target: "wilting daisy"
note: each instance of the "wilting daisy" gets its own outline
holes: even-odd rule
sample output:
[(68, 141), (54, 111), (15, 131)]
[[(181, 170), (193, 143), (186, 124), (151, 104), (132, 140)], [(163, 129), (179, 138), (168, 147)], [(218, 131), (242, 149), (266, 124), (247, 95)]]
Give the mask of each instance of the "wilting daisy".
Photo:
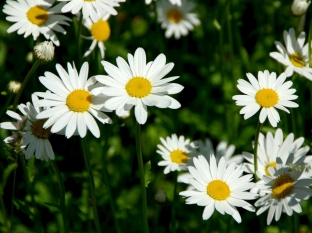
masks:
[(157, 3), (158, 20), (161, 24), (161, 28), (166, 29), (165, 36), (166, 38), (170, 38), (173, 34), (176, 40), (182, 36), (186, 36), (189, 31), (193, 30), (194, 26), (192, 25), (199, 25), (200, 23), (195, 13), (189, 13), (196, 7), (195, 3), (185, 0), (181, 0), (182, 4), (173, 5), (167, 0), (158, 0)]
[(163, 145), (157, 145), (158, 148), (157, 153), (161, 155), (164, 160), (161, 161), (157, 164), (160, 166), (165, 166), (164, 173), (164, 174), (168, 174), (169, 172), (185, 170), (188, 168), (186, 166), (191, 157), (190, 158), (190, 153), (193, 149), (194, 147), (193, 143), (191, 143), (189, 139), (185, 139), (183, 135), (178, 138), (176, 134), (174, 134), (170, 137), (165, 138), (167, 139), (160, 138), (161, 141)]
[(209, 219), (213, 213), (215, 209), (222, 214), (226, 213), (230, 215), (239, 223), (242, 221), (239, 213), (235, 207), (241, 207), (250, 211), (255, 211), (254, 207), (244, 200), (251, 200), (257, 198), (258, 194), (251, 193), (246, 191), (253, 187), (255, 183), (251, 182), (252, 178), (252, 174), (241, 176), (244, 170), (242, 166), (236, 166), (235, 162), (227, 166), (224, 157), (222, 157), (217, 165), (214, 155), (211, 155), (209, 164), (203, 155), (199, 155), (198, 158), (193, 157), (194, 167), (189, 165), (188, 169), (193, 177), (190, 181), (191, 185), (194, 186), (194, 190), (191, 190), (180, 192), (180, 195), (187, 197), (186, 204), (196, 204), (199, 206), (205, 206), (205, 208), (202, 216), (204, 220)]
[(93, 117), (97, 118), (101, 123), (111, 123), (111, 119), (101, 111), (106, 111), (106, 109), (102, 106), (106, 99), (99, 92), (99, 86), (94, 77), (88, 78), (89, 65), (86, 61), (82, 66), (79, 75), (74, 63), (72, 67), (70, 63), (67, 64), (68, 72), (59, 64), (56, 65), (59, 77), (50, 72), (45, 72), (45, 76), (39, 77), (40, 82), (53, 93), (39, 92), (34, 93), (37, 95), (44, 98), (34, 102), (34, 106), (45, 107), (52, 107), (38, 114), (36, 118), (40, 119), (49, 118), (42, 127), (46, 128), (51, 127), (51, 132), (56, 133), (65, 130), (65, 135), (68, 139), (75, 133), (79, 133), (80, 137), (85, 137), (88, 128), (95, 137), (100, 137), (100, 132), (97, 124)]
[(312, 81), (312, 68), (309, 67), (308, 56), (308, 43), (304, 45), (305, 39), (305, 32), (302, 31), (296, 40), (295, 30), (291, 27), (288, 32), (284, 30), (284, 40), (286, 45), (286, 49), (279, 41), (275, 41), (275, 45), (279, 52), (270, 52), (270, 56), (287, 67), (285, 72), (288, 76), (292, 75), (294, 71)]
[(128, 58), (129, 66), (123, 58), (119, 57), (116, 59), (118, 67), (117, 67), (106, 61), (101, 62), (109, 76), (97, 75), (96, 79), (105, 85), (102, 89), (102, 94), (112, 97), (105, 102), (104, 106), (111, 110), (116, 110), (117, 116), (122, 116), (134, 106), (135, 106), (135, 115), (136, 119), (139, 124), (144, 124), (147, 119), (147, 106), (155, 106), (161, 108), (169, 108), (176, 109), (180, 107), (180, 103), (167, 94), (177, 94), (184, 88), (180, 84), (168, 83), (180, 77), (176, 76), (163, 79), (163, 77), (171, 71), (174, 65), (173, 63), (166, 64), (166, 58), (164, 54), (158, 55), (154, 61), (146, 63), (146, 56), (145, 52), (142, 48), (138, 48), (135, 52), (134, 56), (128, 53)]
[(296, 95), (292, 95), (297, 91), (294, 89), (289, 89), (292, 84), (291, 80), (284, 83), (287, 74), (283, 73), (277, 78), (275, 72), (270, 73), (266, 69), (264, 72), (258, 71), (258, 80), (250, 73), (246, 73), (248, 80), (249, 78), (250, 83), (242, 79), (238, 79), (238, 89), (246, 95), (237, 95), (233, 96), (233, 99), (236, 100), (236, 105), (241, 106), (245, 106), (240, 110), (240, 114), (244, 114), (244, 119), (248, 119), (261, 109), (259, 117), (260, 123), (263, 123), (266, 119), (268, 117), (270, 124), (275, 128), (280, 120), (280, 117), (276, 109), (280, 109), (288, 113), (290, 112), (286, 107), (294, 108), (300, 106), (290, 100), (298, 99)]
[(55, 49), (51, 41), (44, 41), (34, 46), (34, 53), (33, 53), (36, 59), (42, 62), (48, 62), (53, 60), (54, 56), (54, 49)]
[(91, 54), (91, 53), (95, 48), (97, 44), (99, 48), (103, 60), (105, 53), (105, 49), (104, 42), (108, 40), (110, 36), (110, 26), (108, 22), (107, 21), (110, 15), (111, 14), (106, 13), (103, 17), (99, 18), (98, 19), (97, 21), (93, 22), (88, 18), (84, 18), (83, 21), (84, 26), (86, 27), (90, 30), (91, 36), (89, 37), (83, 36), (83, 38), (90, 40), (92, 40), (92, 43), (89, 49), (85, 52), (84, 57), (85, 57)]
[(42, 34), (44, 35), (46, 39), (50, 39), (55, 45), (59, 46), (60, 44), (58, 39), (54, 32), (55, 31), (65, 34), (67, 33), (61, 25), (70, 25), (66, 22), (71, 20), (71, 19), (61, 14), (61, 9), (64, 4), (62, 3), (52, 7), (54, 0), (47, 1), (43, 0), (36, 0), (30, 1), (18, 0), (16, 1), (8, 0), (4, 6), (3, 12), (10, 16), (5, 19), (10, 22), (16, 22), (6, 32), (11, 33), (15, 31), (19, 34), (23, 34), (26, 39), (31, 33), (35, 41), (39, 35)]
[[(268, 168), (269, 176), (265, 175), (263, 176), (264, 184), (256, 185), (262, 190), (260, 191), (267, 194), (258, 200), (255, 204), (256, 207), (261, 207), (256, 214), (259, 215), (269, 208), (267, 219), (267, 223), (269, 226), (275, 214), (275, 220), (278, 221), (283, 211), (289, 216), (293, 215), (293, 211), (298, 213), (302, 212), (300, 204), (301, 200), (308, 199), (312, 194), (312, 190), (307, 186), (312, 185), (312, 178), (301, 178), (302, 171), (293, 170), (290, 166), (285, 165), (279, 157), (278, 157), (276, 161), (276, 170), (273, 166)], [(292, 155), (286, 159), (286, 164), (295, 164), (296, 162), (292, 161), (293, 157)]]
[[(23, 115), (20, 115), (10, 110), (7, 111), (7, 114), (11, 117), (18, 121), (16, 122), (4, 122), (0, 124), (0, 127), (4, 129), (23, 132), (22, 142), (20, 146), (22, 148), (27, 147), (25, 154), (26, 159), (30, 159), (34, 153), (37, 159), (45, 160), (54, 159), (54, 153), (51, 145), (49, 141), (49, 136), (51, 135), (50, 128), (43, 128), (43, 124), (45, 123), (47, 119), (37, 119), (37, 115), (43, 110), (35, 106), (28, 102), (26, 105), (22, 104), (18, 105), (18, 108)], [(5, 139), (5, 143), (11, 143), (14, 137), (9, 137)], [(33, 102), (38, 100), (38, 96), (32, 95), (32, 100)]]

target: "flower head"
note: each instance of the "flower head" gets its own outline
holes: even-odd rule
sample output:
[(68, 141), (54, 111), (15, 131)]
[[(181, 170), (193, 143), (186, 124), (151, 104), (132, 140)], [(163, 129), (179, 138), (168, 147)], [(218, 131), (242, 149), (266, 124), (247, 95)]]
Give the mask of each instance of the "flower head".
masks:
[(145, 52), (142, 48), (138, 48), (135, 52), (134, 56), (128, 54), (129, 66), (123, 58), (119, 57), (116, 59), (118, 67), (117, 67), (106, 61), (101, 62), (109, 76), (97, 75), (96, 79), (105, 85), (101, 91), (103, 94), (111, 98), (105, 102), (104, 106), (111, 110), (116, 110), (117, 116), (122, 116), (134, 106), (135, 106), (135, 115), (136, 119), (139, 124), (145, 124), (147, 117), (147, 106), (155, 106), (161, 108), (169, 108), (176, 109), (180, 107), (180, 103), (167, 94), (177, 94), (184, 88), (181, 85), (169, 82), (180, 77), (178, 76), (162, 79), (171, 71), (174, 65), (173, 63), (166, 64), (166, 59), (165, 55), (161, 54), (153, 61), (146, 63), (146, 56)]
[(34, 55), (36, 59), (42, 62), (49, 62), (53, 60), (54, 56), (54, 47), (52, 42), (50, 41), (44, 41), (34, 46)]
[(288, 113), (290, 112), (286, 107), (292, 107), (290, 108), (298, 107), (298, 104), (291, 101), (297, 98), (297, 96), (293, 94), (297, 91), (294, 89), (289, 89), (293, 83), (290, 81), (284, 82), (286, 78), (286, 74), (282, 73), (277, 79), (275, 71), (270, 74), (267, 70), (263, 72), (259, 71), (258, 74), (258, 81), (251, 73), (247, 73), (247, 78), (249, 79), (250, 83), (239, 78), (237, 87), (245, 95), (237, 95), (233, 96), (233, 99), (236, 100), (236, 105), (241, 106), (245, 106), (240, 110), (240, 114), (244, 114), (244, 119), (248, 119), (261, 109), (259, 117), (260, 123), (263, 123), (266, 119), (268, 117), (270, 124), (275, 128), (280, 120), (280, 117), (276, 109), (280, 109)]
[[(181, 0), (168, 0), (174, 5), (176, 5), (181, 6), (182, 2), (181, 4)], [(145, 0), (146, 5), (147, 4), (149, 4), (153, 1), (151, 0)]]
[(291, 13), (295, 16), (300, 16), (306, 13), (306, 12), (308, 8), (311, 3), (311, 1), (305, 0), (294, 0), (291, 6)]
[(8, 87), (9, 91), (13, 93), (18, 93), (18, 92), (20, 89), (22, 85), (22, 83), (18, 81), (13, 80), (9, 82)]
[(95, 77), (88, 78), (88, 73), (89, 67), (86, 61), (82, 66), (79, 75), (74, 63), (72, 67), (68, 62), (68, 72), (59, 64), (56, 65), (59, 77), (50, 72), (45, 72), (45, 76), (39, 77), (40, 82), (53, 93), (37, 92), (34, 94), (44, 98), (34, 102), (34, 106), (45, 107), (52, 107), (38, 114), (37, 118), (40, 119), (49, 118), (42, 127), (47, 128), (51, 127), (51, 132), (54, 133), (65, 130), (66, 137), (69, 138), (75, 133), (79, 133), (80, 137), (85, 137), (88, 128), (95, 137), (100, 137), (100, 132), (97, 124), (93, 117), (97, 118), (101, 123), (111, 123), (111, 119), (101, 111), (108, 111), (102, 106), (106, 99), (106, 98), (99, 93), (99, 87), (103, 86), (96, 83)]

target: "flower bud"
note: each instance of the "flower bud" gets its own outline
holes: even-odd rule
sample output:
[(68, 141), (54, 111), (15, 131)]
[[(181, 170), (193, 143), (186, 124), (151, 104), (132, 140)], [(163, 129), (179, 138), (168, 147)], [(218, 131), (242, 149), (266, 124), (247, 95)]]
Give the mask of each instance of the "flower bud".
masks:
[(295, 16), (300, 16), (306, 13), (307, 9), (311, 3), (311, 1), (303, 0), (294, 0), (291, 6), (291, 13)]
[(160, 204), (164, 204), (162, 203), (166, 202), (167, 197), (164, 191), (165, 190), (159, 189), (161, 190), (158, 190), (154, 197), (155, 201)]
[(54, 47), (52, 42), (50, 41), (44, 41), (34, 46), (34, 55), (36, 59), (42, 62), (50, 62), (54, 57)]
[(8, 85), (8, 87), (9, 91), (16, 94), (20, 89), (22, 85), (22, 83), (18, 81), (13, 81), (15, 80), (11, 81), (10, 81)]

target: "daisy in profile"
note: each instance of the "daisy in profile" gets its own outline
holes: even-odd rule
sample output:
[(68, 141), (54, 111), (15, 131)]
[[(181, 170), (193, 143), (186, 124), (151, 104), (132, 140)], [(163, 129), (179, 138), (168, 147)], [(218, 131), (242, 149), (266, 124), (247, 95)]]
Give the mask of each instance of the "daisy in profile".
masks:
[[(312, 185), (312, 178), (303, 178), (301, 175), (302, 171), (295, 170), (288, 166), (278, 157), (276, 160), (276, 168), (272, 167), (268, 168), (269, 175), (264, 175), (262, 179), (264, 180), (264, 184), (256, 185), (260, 188), (261, 192), (266, 193), (266, 195), (257, 200), (255, 204), (256, 207), (262, 207), (255, 213), (259, 215), (268, 209), (267, 223), (269, 226), (274, 216), (277, 222), (280, 218), (282, 213), (285, 212), (289, 216), (293, 215), (293, 211), (301, 214), (302, 210), (300, 204), (301, 200), (305, 200), (309, 198), (312, 194), (312, 190), (307, 186)], [(291, 154), (286, 160), (286, 164), (297, 164), (293, 161), (293, 157)]]
[[(0, 128), (16, 131), (23, 132), (22, 140), (20, 144), (20, 148), (23, 149), (27, 148), (25, 154), (26, 159), (30, 159), (33, 154), (35, 154), (36, 159), (39, 159), (47, 161), (50, 159), (54, 160), (54, 153), (51, 145), (49, 141), (49, 138), (51, 134), (50, 128), (43, 128), (43, 124), (45, 123), (47, 119), (37, 119), (37, 115), (43, 110), (37, 107), (34, 107), (29, 101), (26, 105), (22, 104), (18, 105), (18, 108), (23, 115), (20, 115), (10, 110), (7, 111), (7, 113), (10, 117), (14, 118), (17, 122), (4, 122), (0, 124)], [(16, 139), (13, 134), (13, 136), (9, 137), (4, 140), (6, 143), (10, 144), (15, 141), (16, 143)], [(38, 97), (36, 95), (32, 95), (32, 100), (33, 102), (38, 100)]]
[(214, 155), (210, 155), (210, 163), (208, 163), (204, 156), (200, 155), (193, 158), (194, 167), (189, 165), (188, 169), (193, 177), (190, 182), (194, 189), (180, 192), (181, 196), (187, 197), (186, 204), (196, 204), (199, 206), (205, 206), (205, 208), (202, 216), (204, 220), (209, 219), (215, 210), (222, 214), (226, 213), (230, 215), (239, 223), (242, 221), (239, 213), (235, 207), (241, 207), (249, 211), (255, 211), (255, 208), (244, 200), (251, 200), (257, 198), (258, 194), (251, 193), (246, 191), (253, 187), (252, 176), (251, 174), (242, 176), (244, 170), (242, 166), (237, 166), (233, 163), (226, 167), (226, 162), (224, 157), (222, 157), (217, 165)]
[(190, 154), (194, 147), (193, 143), (191, 143), (189, 139), (185, 139), (185, 137), (183, 136), (177, 137), (177, 135), (176, 134), (172, 134), (172, 136), (165, 139), (161, 138), (160, 139), (162, 143), (162, 145), (157, 145), (158, 148), (157, 153), (161, 155), (164, 160), (161, 161), (157, 164), (160, 166), (165, 166), (164, 173), (164, 174), (168, 174), (169, 172), (185, 170), (187, 169), (186, 165), (190, 159)]
[(176, 109), (180, 107), (180, 103), (167, 94), (177, 94), (184, 88), (180, 84), (168, 83), (180, 77), (176, 76), (163, 79), (163, 77), (171, 71), (174, 65), (173, 63), (166, 64), (166, 58), (164, 54), (158, 55), (154, 61), (146, 63), (146, 55), (144, 49), (138, 48), (135, 52), (134, 56), (128, 53), (128, 58), (129, 66), (123, 58), (119, 57), (116, 59), (118, 67), (117, 67), (106, 61), (101, 62), (109, 76), (99, 75), (95, 76), (98, 81), (105, 85), (101, 91), (103, 94), (110, 97), (110, 99), (106, 101), (104, 105), (107, 109), (116, 110), (116, 114), (120, 116), (124, 115), (135, 105), (135, 115), (136, 119), (139, 124), (145, 124), (147, 117), (147, 106), (155, 106), (161, 108), (169, 108)]
[(165, 36), (167, 38), (174, 36), (176, 40), (182, 36), (186, 36), (189, 31), (193, 30), (194, 26), (201, 24), (195, 13), (189, 13), (196, 7), (195, 3), (185, 0), (181, 0), (181, 4), (174, 5), (166, 0), (158, 0), (157, 3), (158, 20), (161, 24), (161, 28), (166, 29)]
[(287, 76), (291, 76), (294, 71), (312, 81), (312, 68), (309, 67), (308, 56), (308, 43), (304, 45), (305, 39), (305, 32), (302, 31), (296, 40), (295, 30), (291, 27), (288, 32), (284, 30), (284, 39), (286, 48), (279, 42), (275, 40), (275, 45), (279, 52), (270, 52), (270, 56), (287, 67), (285, 73), (287, 73)]
[(110, 36), (111, 31), (110, 30), (110, 26), (108, 22), (107, 21), (110, 15), (110, 14), (106, 13), (103, 17), (99, 17), (97, 21), (93, 22), (88, 18), (83, 18), (83, 23), (85, 27), (89, 29), (91, 36), (89, 37), (83, 36), (83, 38), (87, 39), (92, 41), (90, 48), (85, 52), (84, 57), (85, 57), (91, 54), (91, 53), (95, 48), (97, 44), (98, 46), (101, 54), (101, 58), (104, 59), (105, 51), (105, 49), (104, 42), (108, 40)]
[(240, 114), (244, 114), (244, 119), (248, 119), (260, 110), (260, 114), (259, 117), (260, 123), (263, 123), (267, 118), (272, 126), (276, 127), (278, 122), (280, 121), (280, 117), (276, 109), (280, 109), (288, 113), (290, 112), (286, 107), (294, 108), (299, 106), (299, 105), (290, 100), (298, 99), (296, 95), (292, 95), (297, 91), (294, 89), (289, 89), (292, 84), (291, 80), (284, 83), (287, 74), (283, 73), (277, 78), (275, 72), (270, 73), (266, 69), (264, 72), (258, 71), (258, 81), (251, 73), (247, 73), (247, 77), (251, 83), (239, 78), (237, 87), (245, 95), (237, 95), (233, 96), (233, 99), (236, 100), (236, 105), (241, 106), (245, 106), (240, 110)]
[(98, 138), (101, 135), (99, 129), (94, 117), (98, 119), (102, 124), (111, 123), (111, 119), (101, 111), (108, 111), (102, 106), (106, 99), (106, 98), (100, 94), (99, 89), (100, 85), (98, 85), (94, 77), (88, 78), (89, 64), (85, 62), (78, 73), (75, 65), (67, 64), (68, 72), (58, 63), (56, 67), (59, 77), (50, 72), (45, 72), (45, 76), (39, 77), (40, 82), (53, 93), (41, 92), (36, 92), (35, 95), (45, 98), (33, 102), (36, 107), (52, 107), (41, 112), (37, 116), (38, 119), (50, 118), (44, 123), (43, 127), (47, 128), (51, 127), (51, 132), (56, 133), (64, 130), (66, 138), (70, 138), (74, 133), (79, 134), (81, 138), (85, 137), (88, 128), (94, 136)]
[(56, 31), (66, 35), (66, 32), (61, 25), (69, 25), (68, 23), (71, 19), (61, 14), (61, 9), (64, 4), (62, 3), (52, 7), (54, 0), (47, 1), (43, 0), (30, 1), (18, 0), (16, 1), (8, 0), (4, 6), (3, 12), (10, 16), (5, 19), (10, 22), (16, 22), (6, 31), (9, 33), (16, 31), (19, 35), (23, 34), (26, 39), (31, 33), (35, 41), (41, 33), (44, 35), (46, 39), (50, 40), (59, 47), (60, 43), (54, 31)]
[[(174, 5), (182, 6), (181, 5), (181, 0), (168, 0)], [(150, 4), (152, 1), (153, 0), (145, 0), (146, 4)]]

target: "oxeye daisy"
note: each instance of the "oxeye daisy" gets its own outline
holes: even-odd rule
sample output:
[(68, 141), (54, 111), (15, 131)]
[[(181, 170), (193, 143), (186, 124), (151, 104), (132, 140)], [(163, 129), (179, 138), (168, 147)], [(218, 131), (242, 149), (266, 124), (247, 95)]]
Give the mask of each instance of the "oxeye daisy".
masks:
[(101, 123), (111, 123), (111, 119), (101, 111), (108, 111), (102, 106), (106, 99), (106, 98), (99, 93), (99, 89), (101, 85), (98, 84), (94, 76), (88, 79), (88, 74), (89, 66), (86, 61), (82, 66), (78, 75), (75, 65), (71, 66), (70, 63), (67, 64), (68, 72), (58, 63), (56, 67), (59, 77), (50, 72), (45, 72), (45, 76), (39, 77), (40, 82), (53, 93), (37, 92), (34, 94), (44, 98), (34, 102), (34, 106), (45, 107), (52, 107), (36, 115), (38, 119), (50, 118), (44, 123), (43, 127), (46, 128), (51, 127), (51, 132), (55, 133), (65, 130), (65, 135), (68, 139), (75, 133), (79, 133), (80, 137), (85, 137), (88, 128), (95, 137), (100, 137), (100, 132), (97, 124), (93, 117), (97, 118)]
[(270, 73), (266, 69), (264, 72), (258, 71), (258, 81), (251, 73), (247, 73), (247, 77), (251, 83), (239, 78), (237, 87), (245, 95), (237, 95), (233, 96), (233, 99), (236, 100), (236, 105), (241, 106), (245, 106), (240, 110), (240, 114), (244, 114), (244, 119), (247, 119), (254, 115), (256, 112), (260, 110), (259, 118), (261, 124), (266, 120), (267, 116), (270, 123), (275, 128), (280, 120), (280, 117), (276, 109), (280, 109), (288, 113), (290, 112), (286, 107), (294, 108), (300, 106), (290, 100), (298, 99), (296, 95), (292, 95), (297, 91), (294, 89), (289, 89), (292, 84), (291, 80), (284, 83), (287, 74), (283, 73), (277, 78), (275, 72)]
[(189, 165), (188, 169), (193, 177), (190, 182), (194, 189), (180, 192), (180, 195), (187, 197), (186, 204), (196, 204), (199, 206), (205, 206), (205, 208), (202, 216), (204, 220), (209, 219), (213, 213), (215, 209), (222, 214), (226, 213), (230, 215), (239, 223), (242, 221), (239, 213), (235, 207), (241, 207), (250, 211), (255, 211), (255, 208), (244, 200), (251, 200), (257, 198), (258, 194), (251, 193), (246, 191), (253, 187), (255, 183), (251, 182), (252, 178), (252, 174), (241, 176), (244, 170), (242, 166), (236, 166), (235, 162), (227, 166), (224, 157), (222, 157), (217, 165), (214, 155), (210, 155), (210, 162), (208, 163), (205, 157), (199, 154), (198, 158), (194, 157), (193, 159), (194, 167)]
[(90, 40), (92, 40), (92, 43), (89, 49), (85, 52), (84, 57), (85, 57), (91, 54), (91, 53), (95, 48), (97, 44), (99, 48), (103, 60), (105, 53), (105, 49), (104, 42), (108, 40), (110, 36), (111, 31), (110, 30), (110, 26), (108, 22), (107, 21), (110, 15), (110, 14), (106, 13), (103, 17), (99, 18), (98, 19), (97, 21), (93, 22), (88, 18), (84, 18), (83, 21), (84, 26), (90, 30), (91, 36), (89, 37), (83, 36), (83, 38)]
[[(179, 6), (181, 6), (181, 0), (169, 0), (174, 6), (175, 4)], [(151, 0), (145, 0), (146, 5), (147, 4), (149, 4), (153, 1)]]
[[(0, 124), (0, 127), (4, 129), (22, 132), (22, 140), (19, 145), (22, 149), (26, 147), (25, 155), (26, 159), (30, 159), (34, 153), (37, 159), (45, 160), (54, 159), (54, 153), (51, 145), (49, 141), (49, 138), (51, 134), (50, 128), (43, 128), (43, 124), (45, 123), (47, 119), (37, 119), (37, 115), (43, 110), (41, 108), (35, 107), (30, 103), (18, 105), (18, 108), (23, 115), (20, 115), (10, 110), (8, 110), (6, 114), (18, 121), (16, 122), (4, 122)], [(10, 144), (15, 140), (14, 136), (5, 139), (5, 142)], [(38, 96), (32, 95), (32, 100), (33, 102), (38, 100)]]
[(295, 30), (291, 27), (288, 32), (284, 30), (284, 39), (286, 48), (279, 42), (275, 40), (275, 45), (279, 52), (270, 52), (270, 56), (287, 67), (285, 71), (289, 77), (292, 75), (294, 71), (312, 81), (312, 68), (309, 67), (308, 56), (308, 43), (304, 45), (305, 39), (305, 32), (302, 31), (296, 40)]
[(161, 155), (164, 160), (161, 161), (157, 164), (160, 166), (165, 166), (164, 173), (164, 174), (168, 174), (169, 172), (185, 170), (187, 169), (186, 165), (190, 159), (190, 154), (194, 147), (193, 143), (191, 143), (189, 139), (185, 139), (185, 137), (183, 136), (177, 137), (177, 135), (176, 134), (172, 134), (172, 136), (165, 139), (161, 138), (160, 139), (162, 143), (162, 145), (157, 145), (158, 148), (157, 153)]
[(61, 25), (70, 25), (66, 22), (71, 20), (71, 19), (61, 14), (61, 9), (64, 4), (62, 3), (52, 7), (54, 0), (47, 1), (43, 0), (26, 1), (22, 0), (12, 1), (13, 0), (8, 0), (4, 6), (3, 12), (10, 16), (5, 19), (10, 22), (16, 22), (6, 32), (11, 33), (15, 31), (19, 34), (23, 34), (26, 39), (31, 33), (35, 41), (39, 35), (42, 34), (44, 35), (46, 39), (50, 39), (55, 45), (59, 46), (60, 44), (58, 39), (54, 31), (56, 31), (66, 35), (66, 32)]
[[(307, 186), (312, 185), (312, 178), (303, 178), (301, 175), (302, 171), (293, 170), (290, 166), (285, 165), (279, 157), (276, 160), (276, 168), (272, 167), (268, 167), (269, 176), (265, 175), (263, 177), (264, 183), (258, 184), (257, 185), (260, 189), (262, 193), (266, 193), (266, 195), (257, 200), (255, 204), (256, 207), (262, 207), (255, 213), (259, 215), (269, 208), (267, 219), (267, 223), (269, 226), (275, 214), (275, 221), (279, 221), (282, 212), (286, 212), (287, 215), (291, 216), (294, 211), (298, 213), (302, 212), (300, 204), (301, 200), (308, 199), (312, 194), (312, 190)], [(293, 157), (292, 155), (286, 159), (286, 164), (294, 164)]]
[(171, 71), (174, 65), (173, 63), (166, 64), (166, 57), (162, 54), (158, 55), (154, 61), (148, 62), (146, 65), (146, 56), (145, 52), (142, 48), (138, 48), (135, 52), (134, 56), (128, 53), (128, 58), (129, 66), (123, 58), (119, 57), (116, 59), (118, 67), (117, 67), (106, 61), (101, 62), (109, 76), (97, 75), (96, 79), (105, 85), (101, 91), (103, 94), (111, 98), (105, 102), (104, 106), (111, 110), (116, 110), (117, 116), (122, 116), (134, 106), (135, 106), (135, 115), (136, 119), (139, 124), (145, 124), (147, 117), (147, 106), (155, 106), (161, 108), (169, 108), (176, 109), (180, 107), (180, 103), (167, 94), (177, 94), (184, 88), (181, 85), (169, 82), (180, 77), (176, 76), (163, 79), (163, 77)]
[(185, 0), (181, 0), (182, 4), (178, 5), (174, 5), (166, 0), (157, 1), (158, 20), (161, 24), (161, 28), (166, 29), (165, 36), (166, 38), (170, 38), (174, 35), (175, 39), (179, 39), (182, 36), (186, 36), (189, 31), (193, 30), (194, 25), (199, 25), (200, 23), (195, 13), (189, 13), (196, 7), (195, 3)]

